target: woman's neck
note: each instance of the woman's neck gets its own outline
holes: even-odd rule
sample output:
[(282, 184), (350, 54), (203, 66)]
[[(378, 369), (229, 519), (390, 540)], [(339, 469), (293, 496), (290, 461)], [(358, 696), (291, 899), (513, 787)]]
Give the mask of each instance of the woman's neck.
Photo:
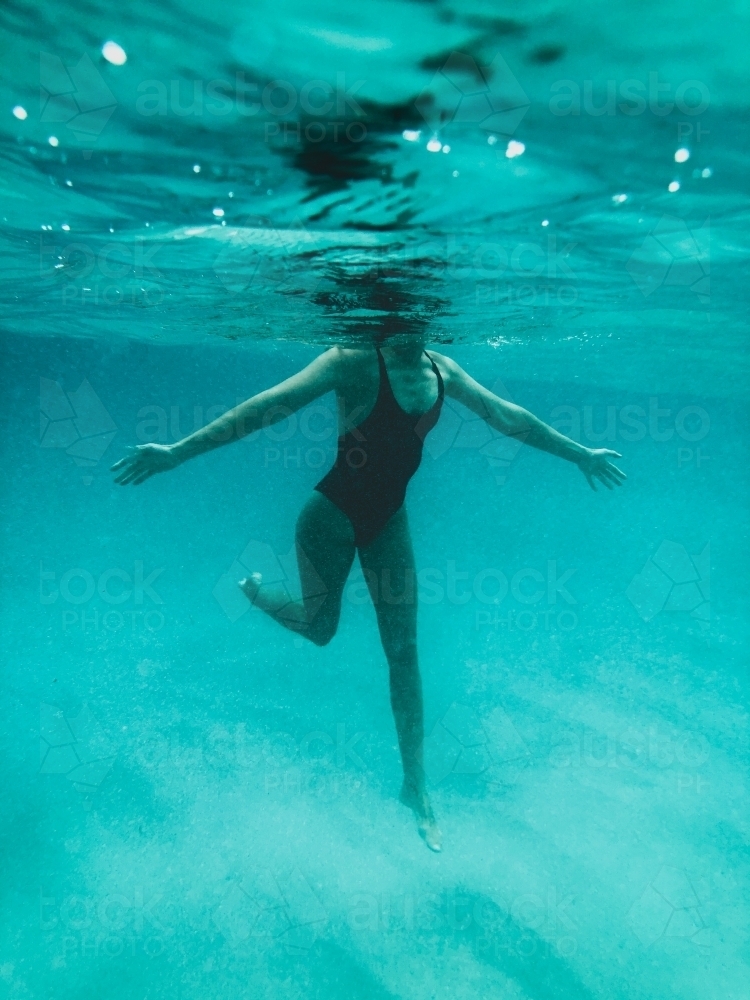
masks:
[(381, 351), (387, 359), (404, 366), (410, 366), (416, 364), (419, 360), (424, 350), (424, 343), (420, 340), (416, 341), (412, 340), (408, 342), (396, 343), (386, 343), (381, 346)]

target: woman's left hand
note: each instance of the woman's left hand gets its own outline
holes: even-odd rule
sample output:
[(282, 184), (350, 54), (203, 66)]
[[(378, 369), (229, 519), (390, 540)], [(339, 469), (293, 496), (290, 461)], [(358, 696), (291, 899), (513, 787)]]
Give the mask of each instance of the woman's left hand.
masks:
[(587, 449), (585, 454), (578, 461), (579, 467), (593, 490), (597, 491), (596, 480), (601, 481), (610, 491), (615, 486), (620, 486), (627, 477), (625, 473), (616, 466), (609, 460), (609, 456), (621, 458), (620, 454), (615, 451), (607, 449)]
[(167, 471), (176, 467), (180, 462), (176, 454), (174, 445), (163, 445), (155, 443), (149, 443), (142, 445), (136, 446), (128, 455), (114, 464), (110, 471), (116, 471), (115, 482), (121, 485), (139, 485), (157, 473)]

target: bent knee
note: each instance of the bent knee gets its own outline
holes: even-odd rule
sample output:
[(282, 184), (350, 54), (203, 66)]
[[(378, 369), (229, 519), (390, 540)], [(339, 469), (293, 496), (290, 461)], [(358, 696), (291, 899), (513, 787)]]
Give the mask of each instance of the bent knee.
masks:
[(322, 647), (329, 644), (337, 631), (337, 627), (334, 623), (332, 626), (328, 625), (323, 625), (316, 627), (312, 625), (308, 627), (307, 634), (308, 638), (317, 646)]

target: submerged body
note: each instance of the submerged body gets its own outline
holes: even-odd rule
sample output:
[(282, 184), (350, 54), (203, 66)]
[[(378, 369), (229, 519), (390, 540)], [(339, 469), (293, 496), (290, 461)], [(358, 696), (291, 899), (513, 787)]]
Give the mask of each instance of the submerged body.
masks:
[(378, 346), (379, 388), (374, 407), (363, 421), (339, 437), (336, 464), (315, 487), (347, 516), (353, 527), (355, 544), (361, 549), (373, 542), (404, 503), (407, 485), (421, 463), (423, 441), (426, 435), (437, 423), (444, 399), (444, 384), (439, 369), (427, 353), (437, 380), (437, 399), (427, 412), (408, 413), (399, 404), (393, 392), (382, 352)]
[(441, 836), (426, 793), (422, 763), (423, 709), (416, 637), (417, 602), (409, 593), (416, 572), (404, 499), (408, 483), (420, 464), (424, 438), (437, 421), (446, 394), (481, 416), (493, 429), (577, 464), (594, 490), (596, 479), (611, 489), (626, 477), (608, 459), (618, 453), (604, 449), (591, 450), (562, 435), (525, 410), (498, 397), (473, 380), (450, 357), (427, 353), (421, 340), (390, 341), (382, 348), (332, 348), (291, 378), (255, 396), (173, 446), (143, 445), (114, 466), (118, 483), (136, 485), (195, 456), (281, 420), (330, 391), (336, 392), (339, 420), (339, 448), (335, 465), (316, 487), (297, 520), (296, 543), (301, 589), (300, 600), (290, 600), (286, 590), (265, 584), (256, 572), (239, 584), (250, 601), (282, 625), (322, 647), (331, 641), (337, 629), (344, 586), (357, 553), (376, 613), (381, 640), (389, 667), (391, 700), (401, 754), (404, 777), (401, 798), (416, 814), (420, 832), (431, 850), (441, 850)]

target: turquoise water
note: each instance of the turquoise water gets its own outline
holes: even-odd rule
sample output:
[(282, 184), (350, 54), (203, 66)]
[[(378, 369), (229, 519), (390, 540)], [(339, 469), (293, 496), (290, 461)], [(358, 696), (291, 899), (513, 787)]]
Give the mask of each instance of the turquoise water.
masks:
[[(748, 996), (747, 651), (747, 361), (743, 293), (747, 280), (747, 116), (742, 79), (748, 12), (731, 4), (642, 6), (370, 3), (342, 4), (168, 5), (12, 5), (3, 10), (5, 75), (1, 88), (4, 489), (3, 859), (0, 988), (11, 999), (280, 997), (744, 1000)], [(480, 381), (586, 444), (619, 450), (629, 481), (620, 491), (592, 493), (575, 467), (501, 439), (449, 400), (407, 496), (419, 576), (419, 647), (426, 709), (425, 776), (445, 840), (442, 855), (428, 852), (398, 798), (401, 774), (382, 650), (358, 569), (353, 570), (336, 639), (313, 648), (237, 600), (234, 580), (255, 567), (295, 588), (289, 557), (298, 510), (334, 456), (332, 401), (130, 491), (114, 486), (108, 467), (134, 443), (174, 441), (257, 391), (290, 376), (330, 342), (365, 342), (385, 321), (391, 331), (420, 331)], [(100, 55), (109, 39), (128, 54), (122, 66)]]

